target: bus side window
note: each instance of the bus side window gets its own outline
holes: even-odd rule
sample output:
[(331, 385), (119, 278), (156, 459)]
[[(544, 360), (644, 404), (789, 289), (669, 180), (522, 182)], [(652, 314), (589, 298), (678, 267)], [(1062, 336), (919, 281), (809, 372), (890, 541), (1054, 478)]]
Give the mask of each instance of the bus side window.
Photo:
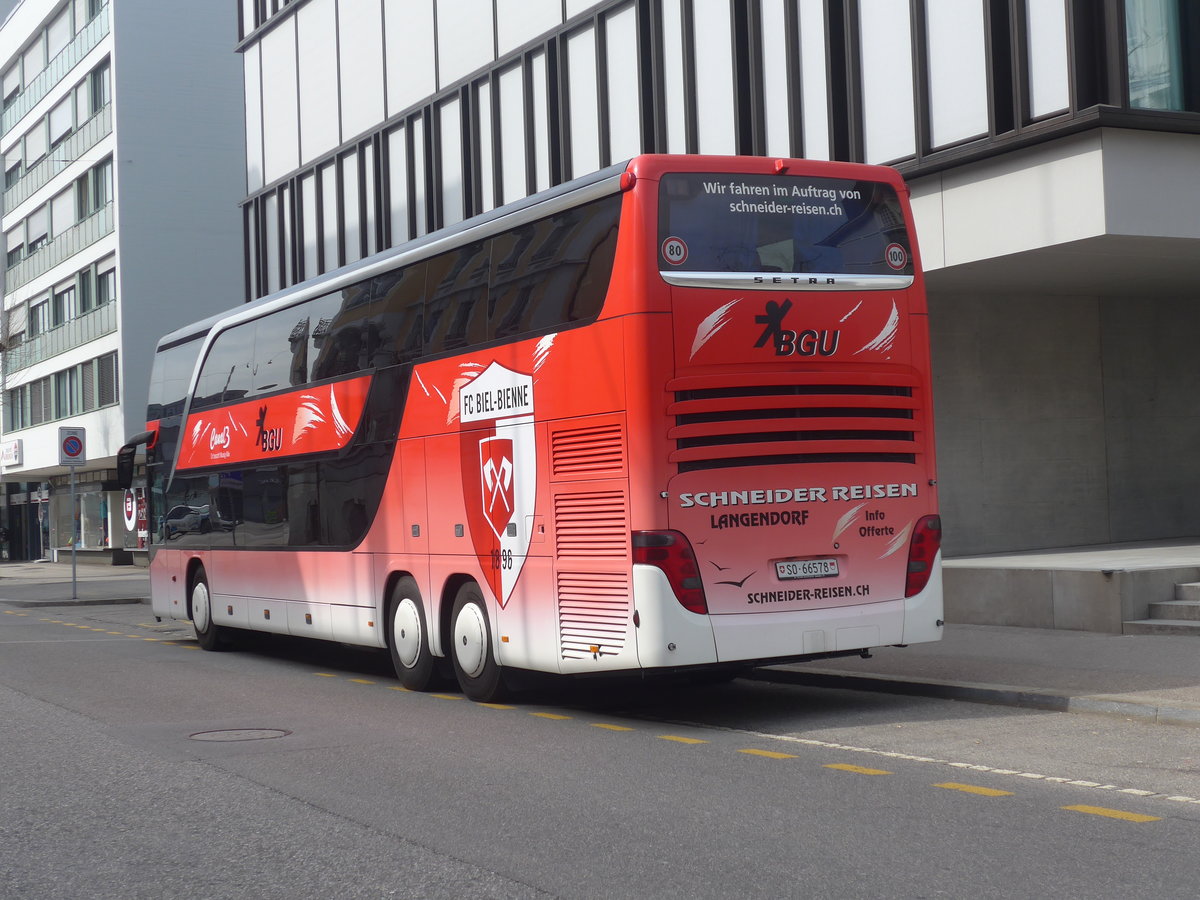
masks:
[(242, 521), (237, 528), (237, 545), (243, 547), (277, 547), (288, 546), (288, 473), (285, 467), (273, 466), (246, 470), (243, 474)]
[(377, 278), (374, 291), (381, 307), (378, 318), (379, 332), (374, 364), (378, 368), (412, 361), (422, 354), (424, 345), (424, 298), (426, 274), (426, 264), (418, 263), (399, 271)]
[(234, 400), (239, 400), (253, 392), (252, 367), (254, 359), (255, 323), (251, 321), (231, 328), (217, 335), (203, 364), (196, 391), (194, 405), (203, 408)]
[(362, 539), (377, 511), (393, 453), (389, 444), (370, 444), (361, 447), (344, 457), (319, 463), (320, 514), (322, 522), (321, 543), (327, 546), (353, 547)]
[(487, 340), (487, 298), (491, 241), (483, 241), (432, 258), (428, 264), (425, 309), (425, 323), (427, 338), (426, 353), (435, 354), (448, 350), (464, 348)]
[(606, 198), (578, 209), (559, 214), (494, 238), (491, 280), (489, 337), (496, 339), (546, 331), (595, 317), (602, 307), (611, 276), (620, 197)]

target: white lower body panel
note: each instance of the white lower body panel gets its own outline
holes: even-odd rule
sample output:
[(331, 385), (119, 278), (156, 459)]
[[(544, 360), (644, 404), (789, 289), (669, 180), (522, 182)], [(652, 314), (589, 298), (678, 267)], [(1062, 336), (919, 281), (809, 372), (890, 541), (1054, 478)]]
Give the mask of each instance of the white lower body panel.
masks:
[(807, 610), (699, 616), (684, 609), (677, 601), (664, 574), (655, 567), (634, 565), (634, 595), (639, 624), (636, 630), (639, 664), (646, 669), (787, 658), (868, 649), (874, 647), (939, 640), (943, 630), (942, 564), (939, 552), (927, 588), (912, 597), (848, 607)]

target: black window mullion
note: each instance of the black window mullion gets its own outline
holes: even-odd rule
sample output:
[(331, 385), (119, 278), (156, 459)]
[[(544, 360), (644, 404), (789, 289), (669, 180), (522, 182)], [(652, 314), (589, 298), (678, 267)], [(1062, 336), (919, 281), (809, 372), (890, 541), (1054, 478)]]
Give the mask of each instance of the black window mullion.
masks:
[[(797, 4), (787, 3), (784, 8), (786, 51), (786, 94), (791, 115), (789, 122), (789, 153), (794, 157), (803, 158), (805, 154), (803, 131), (804, 110), (803, 87), (800, 53), (800, 30)], [(762, 39), (767, 40), (771, 37), (764, 34)]]
[(556, 54), (560, 83), (558, 97), (558, 121), (559, 141), (562, 157), (562, 173), (564, 180), (569, 180), (581, 174), (574, 171), (573, 156), (573, 145), (570, 134), (571, 124), (570, 94), (571, 72), (570, 61), (568, 57), (568, 42), (564, 34), (564, 39), (557, 42), (557, 50)]
[(427, 147), (426, 164), (434, 189), (427, 193), (427, 207), (432, 213), (431, 231), (445, 226), (445, 215), (442, 188), (443, 183), (442, 148), (443, 143), (441, 109), (440, 104), (435, 103), (428, 107), (430, 114), (425, 130)]
[(652, 153), (665, 152), (667, 145), (666, 110), (670, 98), (665, 97), (665, 81), (663, 20), (661, 3), (650, 0), (639, 0), (642, 13), (638, 52), (646, 73), (643, 136), (643, 145), (646, 151)]
[(829, 110), (830, 155), (833, 160), (855, 161), (861, 158), (863, 139), (861, 107), (861, 80), (857, 33), (857, 3), (853, 0), (833, 1), (826, 6), (826, 55)]
[(926, 0), (912, 0), (910, 7), (910, 28), (913, 68), (913, 98), (914, 104), (915, 158), (918, 163), (930, 152), (933, 143), (929, 88), (929, 56)]
[(287, 275), (289, 270), (287, 264), (287, 243), (285, 224), (287, 220), (287, 205), (283, 184), (273, 190), (276, 200), (276, 223), (278, 239), (278, 248), (275, 263), (278, 267), (280, 289), (287, 286)]
[(680, 12), (681, 16), (681, 27), (685, 125), (685, 145), (687, 154), (699, 153), (699, 135), (695, 40), (695, 28), (693, 0), (681, 0)]
[(1011, 72), (1014, 86), (1015, 116), (1014, 130), (1019, 131), (1024, 127), (1031, 117), (1031, 99), (1028, 62), (1029, 58), (1027, 24), (1028, 20), (1025, 4), (1026, 0), (1010, 0), (1010, 27), (1012, 36), (1011, 55)]
[(440, 165), (435, 152), (434, 131), (437, 126), (434, 106), (430, 104), (421, 109), (420, 116), (422, 120), (423, 166), (418, 176), (423, 179), (425, 201), (424, 205), (425, 233), (436, 230), (440, 226), (436, 217), (436, 212), (440, 207), (439, 191), (435, 190), (436, 183), (434, 177), (435, 166)]
[[(371, 146), (374, 138), (369, 138), (359, 144), (356, 150), (356, 162), (358, 170), (357, 188), (358, 198), (358, 208), (356, 212), (359, 220), (359, 259), (367, 257), (370, 247), (370, 242), (368, 231), (370, 203), (374, 200), (367, 193), (368, 180), (367, 175), (367, 147)], [(374, 151), (370, 154), (372, 167), (374, 164)]]
[(761, 9), (758, 1), (730, 0), (731, 28), (735, 107), (734, 113), (735, 153), (746, 155), (765, 155), (765, 95), (763, 82)]
[(550, 120), (545, 124), (548, 144), (547, 150), (549, 162), (549, 184), (556, 185), (564, 181), (565, 162), (561, 138), (562, 118), (562, 89), (560, 81), (559, 55), (557, 51), (559, 41), (555, 38), (550, 38), (544, 46), (544, 54), (547, 80), (546, 89), (546, 113)]
[(986, 15), (984, 20), (990, 133), (993, 138), (1013, 130), (1015, 119), (1015, 95), (1012, 71), (1011, 22), (1008, 0), (987, 0)]
[(414, 167), (415, 141), (413, 135), (413, 127), (414, 117), (410, 116), (405, 122), (404, 135), (405, 152), (406, 156), (405, 179), (406, 202), (407, 230), (410, 237), (414, 237), (418, 234), (417, 221), (417, 212), (415, 206), (416, 173)]
[(489, 75), (489, 100), (491, 107), (491, 132), (490, 136), (492, 159), (492, 183), (482, 187), (491, 193), (490, 205), (494, 207), (498, 205), (501, 199), (501, 186), (503, 182), (503, 168), (502, 143), (500, 121), (500, 69), (494, 69)]
[(535, 106), (533, 100), (533, 69), (531, 53), (526, 53), (521, 61), (526, 152), (525, 157), (525, 195), (532, 195), (536, 190), (536, 163), (537, 159), (536, 128), (534, 118)]

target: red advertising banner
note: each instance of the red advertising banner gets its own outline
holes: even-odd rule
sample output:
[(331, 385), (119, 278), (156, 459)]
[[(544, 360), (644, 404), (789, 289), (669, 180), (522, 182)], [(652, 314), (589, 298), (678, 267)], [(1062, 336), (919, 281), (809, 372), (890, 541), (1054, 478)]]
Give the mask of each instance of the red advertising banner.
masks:
[(353, 379), (219, 408), (189, 415), (184, 431), (178, 469), (185, 469), (265, 460), (323, 451), (337, 451), (348, 443), (359, 425), (372, 377), (368, 375)]

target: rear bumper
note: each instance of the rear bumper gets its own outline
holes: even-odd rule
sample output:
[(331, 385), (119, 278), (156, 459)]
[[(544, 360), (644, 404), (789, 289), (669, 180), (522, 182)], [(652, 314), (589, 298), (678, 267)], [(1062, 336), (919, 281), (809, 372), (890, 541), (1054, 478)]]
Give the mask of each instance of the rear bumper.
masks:
[(639, 625), (636, 629), (639, 664), (644, 668), (669, 668), (739, 662), (763, 662), (861, 650), (881, 646), (939, 640), (942, 634), (943, 600), (941, 581), (941, 556), (939, 552), (927, 588), (915, 596), (854, 607), (704, 616), (689, 612), (678, 604), (663, 573), (654, 567), (634, 565), (634, 595)]

